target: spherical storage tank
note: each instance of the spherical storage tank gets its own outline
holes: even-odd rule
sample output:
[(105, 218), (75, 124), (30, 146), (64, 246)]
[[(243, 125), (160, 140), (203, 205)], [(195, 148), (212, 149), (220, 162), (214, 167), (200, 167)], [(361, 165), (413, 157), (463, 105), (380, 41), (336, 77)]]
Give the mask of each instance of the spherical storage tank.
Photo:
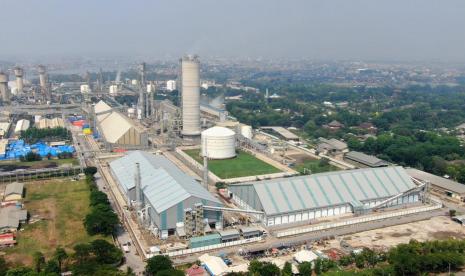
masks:
[(235, 132), (227, 128), (221, 127), (213, 127), (206, 130), (201, 133), (201, 152), (202, 156), (206, 156), (211, 159), (225, 159), (232, 158), (236, 156), (235, 147)]

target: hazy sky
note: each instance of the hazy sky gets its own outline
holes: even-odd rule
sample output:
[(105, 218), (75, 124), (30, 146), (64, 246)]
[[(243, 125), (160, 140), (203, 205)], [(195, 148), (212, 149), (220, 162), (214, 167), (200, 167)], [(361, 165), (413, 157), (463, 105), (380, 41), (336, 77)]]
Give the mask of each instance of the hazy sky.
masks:
[(176, 57), (185, 53), (197, 53), (203, 56), (286, 58), (304, 57), (318, 59), (412, 60), (465, 61), (465, 0), (304, 0), (169, 0), (164, 1), (142, 0), (0, 0), (0, 21), (2, 28), (0, 32), (0, 59), (15, 56), (105, 56), (144, 56), (152, 58)]

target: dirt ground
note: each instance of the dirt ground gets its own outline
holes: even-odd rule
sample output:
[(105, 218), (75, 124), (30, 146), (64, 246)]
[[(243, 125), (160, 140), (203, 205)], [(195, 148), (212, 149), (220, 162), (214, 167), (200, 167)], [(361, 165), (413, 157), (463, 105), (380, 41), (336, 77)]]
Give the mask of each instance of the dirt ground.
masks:
[(334, 248), (341, 249), (340, 241), (343, 240), (353, 247), (356, 248), (366, 247), (374, 249), (387, 249), (402, 243), (407, 243), (412, 239), (420, 241), (455, 238), (465, 238), (465, 227), (453, 221), (449, 217), (441, 216), (439, 217), (434, 217), (429, 220), (394, 226), (359, 233), (340, 237), (336, 240), (328, 241), (326, 245), (322, 246), (319, 246), (319, 249), (325, 249)]

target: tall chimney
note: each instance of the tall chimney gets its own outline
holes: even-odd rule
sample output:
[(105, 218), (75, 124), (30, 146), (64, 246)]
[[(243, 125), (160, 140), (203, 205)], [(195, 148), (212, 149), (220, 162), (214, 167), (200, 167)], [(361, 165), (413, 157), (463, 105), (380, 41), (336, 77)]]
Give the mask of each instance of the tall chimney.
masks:
[(141, 181), (140, 168), (140, 164), (138, 163), (136, 163), (135, 179), (136, 203), (136, 208), (139, 212), (142, 206)]

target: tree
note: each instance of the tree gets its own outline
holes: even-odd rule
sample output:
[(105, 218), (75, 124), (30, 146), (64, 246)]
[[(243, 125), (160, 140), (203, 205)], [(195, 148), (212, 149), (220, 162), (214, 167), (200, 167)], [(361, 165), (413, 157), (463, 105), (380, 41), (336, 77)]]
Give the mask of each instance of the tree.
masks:
[[(308, 262), (302, 262), (302, 263), (298, 265), (298, 270), (300, 274), (304, 276), (308, 276), (312, 275), (312, 263)], [(315, 266), (315, 271), (318, 275), (318, 272), (316, 270), (316, 264)], [(319, 259), (315, 260), (318, 261), (318, 260)]]
[(74, 256), (78, 264), (82, 264), (89, 260), (91, 255), (92, 247), (91, 245), (87, 244), (78, 244), (74, 246)]
[(8, 270), (8, 265), (4, 257), (2, 256), (0, 256), (0, 276), (4, 276)]
[(84, 168), (84, 171), (85, 175), (90, 175), (92, 176), (97, 173), (98, 169), (97, 171), (97, 168), (92, 166), (93, 167), (88, 167)]
[(62, 271), (63, 267), (63, 263), (68, 257), (68, 255), (66, 251), (61, 247), (57, 247), (54, 254), (54, 257), (57, 261), (59, 266), (60, 272)]
[(92, 244), (92, 253), (93, 253), (95, 257), (97, 262), (101, 264), (113, 264), (118, 263), (121, 261), (123, 254), (121, 250), (112, 244), (106, 241), (101, 239), (97, 239), (97, 240), (92, 241), (91, 246)]
[(90, 235), (101, 234), (106, 235), (112, 235), (116, 226), (119, 222), (118, 216), (114, 213), (108, 205), (98, 204), (92, 208), (90, 213), (86, 215), (84, 221), (84, 225), (87, 231)]
[(16, 268), (12, 268), (7, 271), (6, 276), (20, 276), (29, 275), (33, 275), (34, 271), (31, 268), (27, 267), (14, 267)]
[(259, 275), (275, 276), (279, 276), (280, 274), (280, 270), (275, 264), (267, 262), (264, 262), (259, 272), (261, 273)]
[(50, 260), (46, 263), (44, 271), (47, 275), (50, 274), (55, 274), (57, 275), (61, 273), (61, 270), (58, 261), (54, 259)]
[(45, 259), (44, 254), (38, 251), (33, 254), (34, 265), (35, 271), (39, 273), (42, 269), (44, 264), (45, 264)]
[(255, 259), (249, 263), (248, 271), (250, 275), (259, 275), (261, 269), (263, 265), (263, 263)]
[(290, 262), (285, 262), (284, 266), (282, 270), (282, 276), (291, 276), (293, 274), (292, 271), (292, 266)]
[(152, 257), (147, 260), (146, 271), (149, 275), (155, 275), (159, 272), (161, 271), (173, 269), (172, 265), (172, 261), (167, 256), (161, 255), (157, 255), (153, 257)]
[(107, 195), (103, 192), (96, 190), (92, 190), (90, 196), (90, 205), (93, 206), (100, 204), (109, 205), (110, 205), (110, 203)]

